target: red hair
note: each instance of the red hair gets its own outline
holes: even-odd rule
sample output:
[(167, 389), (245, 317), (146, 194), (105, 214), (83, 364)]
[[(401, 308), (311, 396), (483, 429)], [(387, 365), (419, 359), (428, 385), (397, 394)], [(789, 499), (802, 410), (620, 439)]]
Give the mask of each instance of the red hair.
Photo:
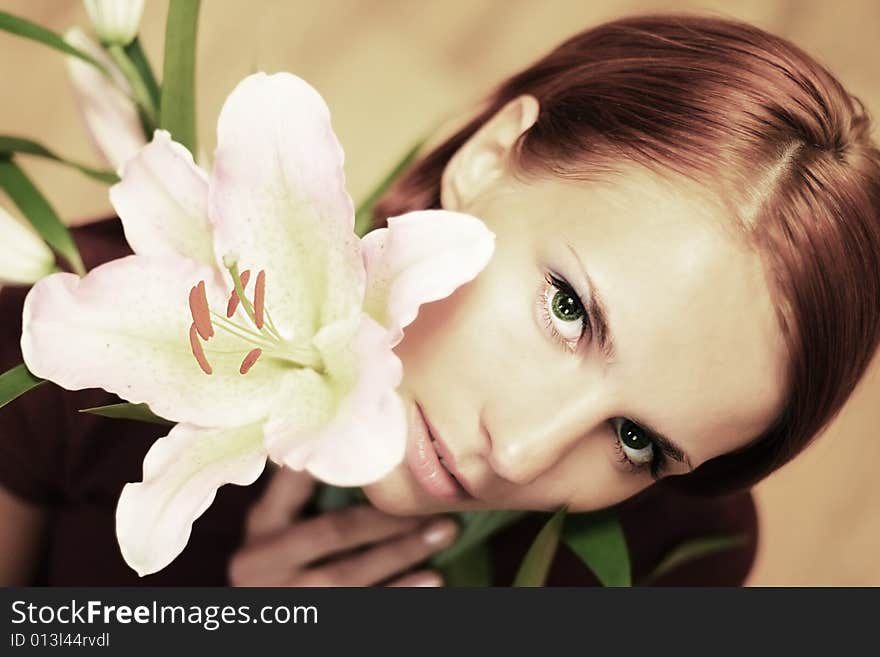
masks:
[(637, 163), (662, 175), (671, 171), (683, 175), (718, 193), (746, 241), (761, 254), (788, 350), (787, 393), (783, 409), (773, 423), (744, 447), (704, 463), (691, 474), (664, 478), (663, 485), (713, 495), (751, 486), (800, 452), (836, 415), (866, 369), (880, 339), (880, 151), (870, 140), (870, 119), (864, 107), (829, 72), (794, 44), (742, 22), (676, 14), (637, 16), (613, 21), (577, 34), (532, 65), (498, 85), (476, 117), (413, 165), (378, 202), (373, 213), (379, 220), (411, 210), (440, 207), (440, 182), (443, 170), (454, 153), (507, 102), (525, 93), (537, 97), (541, 109), (536, 123), (520, 137), (511, 154), (517, 174), (548, 173), (587, 181), (617, 170), (621, 163)]

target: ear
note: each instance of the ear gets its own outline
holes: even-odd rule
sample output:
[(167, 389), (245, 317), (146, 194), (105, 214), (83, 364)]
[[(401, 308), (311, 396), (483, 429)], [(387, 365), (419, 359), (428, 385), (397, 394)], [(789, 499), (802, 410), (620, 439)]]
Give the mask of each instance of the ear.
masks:
[(539, 110), (538, 100), (532, 95), (522, 95), (510, 101), (477, 131), (455, 154), (446, 165), (441, 181), (441, 204), (444, 209), (463, 210), (478, 196), (497, 180), (509, 172), (509, 154), (515, 141), (537, 121)]

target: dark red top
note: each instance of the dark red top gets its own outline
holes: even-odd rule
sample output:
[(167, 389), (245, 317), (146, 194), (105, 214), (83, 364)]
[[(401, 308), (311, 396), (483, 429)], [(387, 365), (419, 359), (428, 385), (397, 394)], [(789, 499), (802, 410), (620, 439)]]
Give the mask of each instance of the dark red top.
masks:
[[(266, 485), (266, 473), (251, 487), (228, 485), (219, 490), (215, 501), (194, 526), (190, 541), (181, 555), (164, 570), (141, 579), (123, 561), (115, 538), (114, 517), (116, 503), (124, 483), (141, 479), (143, 458), (153, 441), (167, 432), (167, 427), (132, 421), (114, 420), (78, 413), (80, 409), (118, 402), (115, 397), (101, 390), (70, 392), (46, 383), (0, 410), (0, 484), (20, 498), (46, 506), (51, 511), (45, 554), (40, 563), (37, 583), (49, 585), (225, 585), (226, 562), (241, 540), (244, 513)], [(714, 500), (686, 497), (655, 486), (621, 505), (621, 518), (630, 548), (635, 579), (643, 577), (674, 547), (686, 539), (722, 534), (747, 534), (750, 540), (742, 547), (692, 562), (657, 580), (657, 585), (740, 585), (754, 560), (757, 531), (755, 507), (749, 492)], [(545, 517), (532, 514), (496, 535), (492, 541), (496, 584), (509, 584), (522, 557)], [(118, 221), (113, 218), (73, 230), (87, 267), (130, 253)], [(21, 306), (28, 289), (7, 287), (0, 294), (0, 372), (20, 363)], [(548, 581), (549, 585), (597, 585), (595, 577), (563, 545), (556, 556)], [(125, 303), (125, 291), (120, 289), (120, 302)]]

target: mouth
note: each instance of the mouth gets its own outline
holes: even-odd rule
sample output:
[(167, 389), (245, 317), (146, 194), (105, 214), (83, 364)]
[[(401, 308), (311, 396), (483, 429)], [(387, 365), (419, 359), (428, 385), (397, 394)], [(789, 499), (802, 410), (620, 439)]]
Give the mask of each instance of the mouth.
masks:
[(407, 464), (415, 479), (428, 494), (444, 500), (466, 500), (472, 497), (467, 491), (450, 468), (454, 467), (450, 462), (451, 456), (445, 446), (435, 435), (419, 404), (414, 402), (413, 412), (415, 439), (409, 446), (407, 452)]

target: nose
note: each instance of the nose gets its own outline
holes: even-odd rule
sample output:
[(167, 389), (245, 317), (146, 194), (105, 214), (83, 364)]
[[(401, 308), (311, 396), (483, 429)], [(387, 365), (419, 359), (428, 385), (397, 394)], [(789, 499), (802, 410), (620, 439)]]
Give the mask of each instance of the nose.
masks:
[(525, 418), (520, 412), (506, 420), (500, 416), (494, 424), (488, 417), (486, 422), (491, 447), (487, 458), (490, 465), (497, 475), (508, 481), (518, 485), (527, 485), (549, 470), (570, 451), (587, 439), (605, 424), (607, 414), (593, 398), (586, 396), (576, 401), (533, 411)]

